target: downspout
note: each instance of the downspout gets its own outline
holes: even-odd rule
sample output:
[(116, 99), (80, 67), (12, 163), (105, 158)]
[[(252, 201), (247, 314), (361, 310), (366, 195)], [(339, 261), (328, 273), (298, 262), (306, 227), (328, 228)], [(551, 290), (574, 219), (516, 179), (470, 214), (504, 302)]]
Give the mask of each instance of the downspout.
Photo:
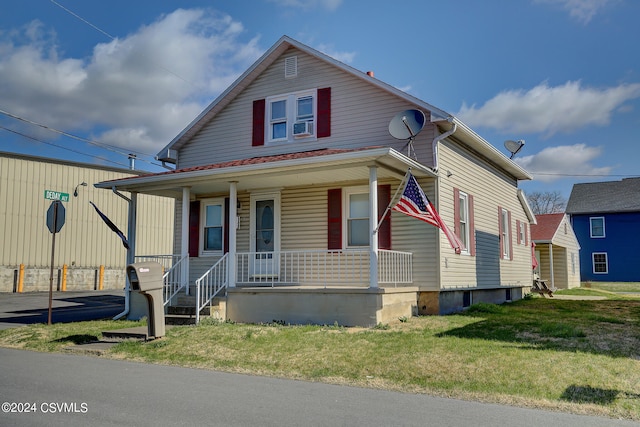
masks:
[(447, 122), (452, 123), (452, 128), (448, 131), (435, 137), (432, 144), (433, 150), (433, 165), (434, 163), (433, 171), (437, 173), (439, 168), (438, 149), (439, 142), (443, 140), (451, 135), (456, 132), (457, 128), (457, 124), (453, 121), (453, 117), (449, 116), (446, 120)]
[[(128, 209), (128, 234), (129, 248), (127, 251), (127, 265), (132, 264), (135, 260), (136, 226), (137, 212), (137, 193), (131, 193), (131, 200), (119, 192), (114, 185), (112, 188), (113, 193), (122, 198), (129, 204)], [(125, 289), (125, 304), (124, 311), (114, 317), (113, 320), (117, 320), (128, 314), (130, 310), (130, 284), (128, 276), (125, 275), (126, 280)]]
[[(432, 144), (433, 156), (433, 170), (438, 176), (436, 177), (435, 194), (435, 198), (439, 204), (440, 182), (440, 178), (438, 172), (439, 167), (438, 148), (440, 142), (457, 131), (457, 124), (453, 121), (454, 117), (450, 116), (446, 120), (448, 123), (452, 123), (452, 128), (448, 131), (435, 137)], [(441, 261), (437, 270), (437, 278), (439, 285), (439, 290), (441, 290), (442, 286), (441, 282), (443, 274), (443, 264)], [(436, 256), (438, 260), (441, 260), (442, 252), (440, 242), (439, 238), (436, 247)], [(447, 268), (447, 260), (445, 257), (444, 268)]]

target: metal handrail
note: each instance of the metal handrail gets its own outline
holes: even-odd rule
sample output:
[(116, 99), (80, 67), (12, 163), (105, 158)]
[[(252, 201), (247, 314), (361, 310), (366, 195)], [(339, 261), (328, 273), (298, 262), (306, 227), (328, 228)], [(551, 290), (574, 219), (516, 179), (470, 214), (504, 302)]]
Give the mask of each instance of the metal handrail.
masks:
[(195, 315), (196, 324), (199, 324), (200, 312), (219, 292), (227, 287), (228, 281), (228, 254), (226, 254), (221, 258), (195, 282), (196, 286), (196, 311)]
[(163, 277), (163, 305), (165, 306), (183, 289), (188, 289), (188, 255), (181, 258), (179, 255), (144, 255), (135, 257), (136, 262), (150, 261), (157, 262), (162, 265), (164, 270)]

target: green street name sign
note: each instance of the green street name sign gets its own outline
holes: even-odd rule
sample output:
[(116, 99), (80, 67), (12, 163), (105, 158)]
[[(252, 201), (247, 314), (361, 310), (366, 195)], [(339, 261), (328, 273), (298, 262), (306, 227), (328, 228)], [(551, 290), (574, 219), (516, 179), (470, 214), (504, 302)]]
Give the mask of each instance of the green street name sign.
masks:
[(46, 190), (45, 189), (44, 194), (45, 199), (52, 200), (58, 200), (64, 202), (68, 202), (69, 200), (69, 194), (67, 193), (58, 192), (50, 190)]

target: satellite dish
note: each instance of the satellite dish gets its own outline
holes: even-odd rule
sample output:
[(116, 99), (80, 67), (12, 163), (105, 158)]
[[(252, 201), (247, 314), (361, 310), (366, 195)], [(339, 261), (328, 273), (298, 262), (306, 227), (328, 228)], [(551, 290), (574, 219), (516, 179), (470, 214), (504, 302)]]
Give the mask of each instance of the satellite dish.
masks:
[(506, 148), (511, 154), (510, 159), (514, 159), (513, 158), (522, 148), (525, 144), (525, 140), (512, 141), (514, 140), (508, 140), (504, 142), (505, 149)]
[(394, 138), (403, 140), (408, 139), (413, 140), (418, 133), (422, 130), (426, 121), (425, 115), (421, 110), (411, 109), (399, 113), (393, 118), (389, 124), (389, 132)]

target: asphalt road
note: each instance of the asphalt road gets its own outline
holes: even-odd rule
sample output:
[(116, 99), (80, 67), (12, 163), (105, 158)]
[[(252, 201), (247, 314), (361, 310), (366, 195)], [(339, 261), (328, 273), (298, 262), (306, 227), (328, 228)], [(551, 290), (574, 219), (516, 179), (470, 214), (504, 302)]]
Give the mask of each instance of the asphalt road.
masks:
[(439, 398), (429, 396), (227, 373), (113, 360), (68, 354), (50, 354), (0, 348), (0, 401), (2, 405), (0, 425), (5, 426), (314, 426), (383, 426), (494, 427), (498, 426), (539, 427), (560, 426), (565, 427), (638, 426), (633, 422)]
[[(64, 323), (78, 321), (112, 318), (124, 310), (124, 292), (120, 290), (110, 291), (55, 292), (52, 299), (52, 323)], [(49, 292), (33, 292), (31, 293), (0, 293), (0, 330), (26, 324), (41, 323), (48, 323)]]

